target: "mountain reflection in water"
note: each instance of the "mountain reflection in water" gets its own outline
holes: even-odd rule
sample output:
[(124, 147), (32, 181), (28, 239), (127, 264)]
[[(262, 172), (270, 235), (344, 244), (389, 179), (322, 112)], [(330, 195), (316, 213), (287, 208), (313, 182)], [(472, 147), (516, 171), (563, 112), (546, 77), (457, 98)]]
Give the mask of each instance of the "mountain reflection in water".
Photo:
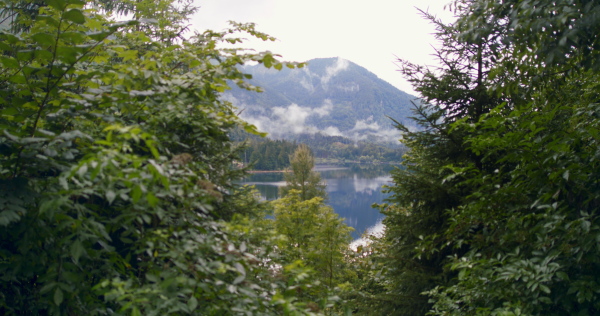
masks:
[[(341, 217), (345, 218), (346, 223), (356, 229), (352, 234), (354, 239), (359, 238), (368, 228), (376, 226), (384, 216), (370, 206), (375, 203), (382, 203), (390, 194), (381, 192), (382, 186), (391, 184), (391, 177), (389, 173), (394, 167), (387, 165), (351, 165), (344, 167), (335, 166), (317, 165), (314, 170), (321, 173), (321, 177), (327, 185), (328, 200), (325, 202), (332, 207)], [(258, 189), (264, 199), (273, 200), (278, 198), (278, 187), (285, 185), (282, 173), (260, 173), (251, 175), (242, 182), (246, 184), (252, 184)]]

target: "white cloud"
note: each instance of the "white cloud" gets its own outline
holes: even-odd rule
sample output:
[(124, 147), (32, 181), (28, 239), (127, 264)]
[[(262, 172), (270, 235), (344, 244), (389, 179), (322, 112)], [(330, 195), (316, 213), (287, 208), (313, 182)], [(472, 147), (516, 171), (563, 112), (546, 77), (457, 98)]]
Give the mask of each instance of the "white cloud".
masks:
[(297, 104), (292, 104), (287, 107), (277, 107), (273, 108), (273, 112), (274, 116), (278, 118), (278, 123), (282, 124), (290, 129), (294, 133), (300, 133), (304, 130), (306, 119), (311, 115), (311, 109), (298, 106)]
[(340, 72), (347, 69), (349, 65), (349, 61), (338, 57), (334, 65), (330, 66), (326, 68), (326, 73), (321, 79), (322, 84), (327, 84), (331, 78), (338, 74)]
[[(341, 136), (349, 138), (355, 141), (362, 141), (371, 138), (384, 142), (396, 142), (400, 139), (401, 135), (400, 131), (394, 128), (383, 128), (370, 117), (365, 120), (357, 120), (353, 128), (342, 132), (338, 127), (330, 126), (320, 129), (308, 123), (311, 116), (315, 116), (322, 117), (330, 115), (333, 110), (333, 106), (330, 100), (325, 100), (322, 106), (316, 108), (304, 107), (297, 104), (291, 104), (285, 107), (275, 107), (270, 110), (255, 106), (245, 106), (252, 111), (243, 111), (241, 117), (248, 122), (256, 126), (259, 131), (266, 132), (273, 138), (280, 138), (287, 135), (298, 134), (311, 134), (320, 133), (330, 136)], [(250, 112), (255, 113), (253, 117)], [(257, 112), (261, 114), (256, 115)]]
[(338, 85), (334, 87), (345, 92), (356, 92), (360, 90), (360, 85), (356, 83), (350, 83), (352, 84), (342, 85)]
[(300, 84), (307, 90), (311, 92), (312, 92), (316, 89), (315, 88), (312, 83), (312, 82), (309, 81), (308, 78), (304, 77), (300, 80)]
[(355, 131), (366, 130), (379, 130), (381, 129), (378, 123), (377, 122), (367, 123), (372, 120), (371, 116), (369, 121), (369, 119), (365, 120), (357, 120), (353, 129), (351, 129)]
[[(241, 117), (258, 128), (258, 130), (269, 133), (273, 138), (279, 138), (285, 135), (306, 133), (313, 134), (320, 131), (315, 127), (307, 124), (307, 119), (311, 116), (316, 116), (323, 117), (329, 115), (333, 108), (333, 106), (330, 100), (325, 100), (322, 106), (317, 108), (303, 107), (297, 104), (292, 104), (285, 107), (274, 107), (269, 115), (250, 116), (246, 113), (242, 113)], [(259, 107), (253, 106), (253, 110)], [(331, 130), (332, 134), (336, 130)]]
[(313, 109), (313, 112), (321, 117), (328, 115), (333, 109), (333, 105), (330, 99), (325, 99), (322, 106), (318, 108)]
[(253, 105), (246, 104), (236, 99), (232, 95), (225, 94), (223, 98), (235, 104), (241, 110), (241, 117), (248, 122), (256, 126), (259, 131), (266, 132), (273, 138), (281, 138), (287, 135), (300, 134), (312, 134), (319, 133), (330, 136), (342, 136), (353, 140), (356, 142), (374, 138), (378, 141), (395, 143), (399, 141), (401, 137), (401, 132), (397, 129), (392, 127), (386, 128), (382, 127), (379, 123), (374, 121), (372, 115), (364, 120), (357, 120), (352, 128), (348, 130), (341, 130), (337, 127), (333, 126), (329, 126), (323, 129), (320, 129), (313, 125), (309, 124), (311, 117), (323, 117), (331, 115), (334, 107), (330, 99), (325, 99), (320, 107), (314, 108), (301, 106), (297, 104), (291, 104), (287, 106), (275, 107), (271, 109)]
[(376, 178), (370, 179), (359, 178), (355, 173), (353, 181), (354, 187), (356, 192), (371, 194), (378, 191), (382, 185), (389, 184), (392, 179), (390, 176), (381, 176)]
[(381, 127), (378, 123), (373, 121), (373, 117), (371, 116), (365, 120), (357, 120), (354, 127), (350, 130), (346, 132), (346, 137), (350, 138), (356, 141), (365, 140), (371, 136), (381, 141), (388, 142), (397, 142), (400, 138), (401, 134), (400, 131), (394, 128), (385, 128)]
[(321, 131), (324, 134), (330, 136), (344, 136), (343, 133), (336, 127), (330, 126)]

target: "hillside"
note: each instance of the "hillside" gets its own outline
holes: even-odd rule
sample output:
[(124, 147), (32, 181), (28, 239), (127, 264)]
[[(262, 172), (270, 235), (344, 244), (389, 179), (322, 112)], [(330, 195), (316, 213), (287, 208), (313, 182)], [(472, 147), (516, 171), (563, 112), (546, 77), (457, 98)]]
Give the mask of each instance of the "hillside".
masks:
[(259, 94), (235, 88), (225, 94), (225, 98), (243, 111), (241, 116), (261, 130), (269, 133), (271, 137), (293, 139), (295, 135), (320, 133), (331, 136), (345, 136), (356, 141), (363, 140), (397, 143), (399, 135), (388, 116), (406, 124), (411, 124), (407, 118), (411, 115), (412, 101), (415, 97), (399, 90), (359, 65), (340, 58), (311, 59), (303, 69), (285, 69), (278, 71), (266, 68), (260, 65), (244, 67), (243, 71), (253, 75), (252, 83), (263, 88), (264, 92)]

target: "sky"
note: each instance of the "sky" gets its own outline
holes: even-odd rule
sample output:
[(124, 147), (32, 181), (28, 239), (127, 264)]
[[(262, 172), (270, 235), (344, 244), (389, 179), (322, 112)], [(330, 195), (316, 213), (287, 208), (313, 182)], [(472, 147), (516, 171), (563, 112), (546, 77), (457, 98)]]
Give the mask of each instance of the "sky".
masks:
[(433, 65), (438, 64), (432, 55), (437, 44), (433, 36), (434, 26), (420, 15), (417, 8), (430, 12), (445, 22), (452, 22), (453, 14), (443, 7), (451, 0), (304, 0), (195, 0), (200, 9), (191, 21), (194, 29), (201, 31), (208, 29), (219, 31), (227, 28), (229, 20), (245, 23), (252, 22), (256, 24), (256, 29), (277, 38), (276, 42), (266, 43), (258, 40), (248, 41), (243, 46), (262, 51), (269, 50), (282, 56), (281, 60), (302, 62), (315, 58), (340, 57), (351, 61), (367, 69), (401, 90), (413, 94), (414, 90), (398, 71), (395, 61), (400, 58), (419, 64)]

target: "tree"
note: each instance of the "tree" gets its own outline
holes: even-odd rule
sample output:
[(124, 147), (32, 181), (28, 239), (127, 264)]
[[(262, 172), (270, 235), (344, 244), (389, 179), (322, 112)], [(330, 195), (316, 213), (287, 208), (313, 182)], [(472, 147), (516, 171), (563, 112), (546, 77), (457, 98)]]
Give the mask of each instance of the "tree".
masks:
[(286, 186), (280, 188), (280, 194), (285, 197), (292, 190), (300, 190), (300, 199), (303, 201), (309, 200), (315, 197), (325, 198), (326, 196), (325, 186), (321, 182), (320, 174), (311, 170), (314, 168), (314, 158), (308, 146), (301, 144), (290, 158), (290, 163), (292, 171), (293, 172), (284, 174), (284, 178), (286, 181)]
[[(302, 200), (300, 190), (291, 189), (286, 196), (272, 202), (274, 210), (275, 221), (274, 225), (277, 232), (286, 237), (278, 246), (286, 262), (290, 263), (300, 261), (313, 270), (319, 283), (306, 293), (307, 298), (320, 302), (327, 302), (330, 294), (343, 279), (345, 263), (344, 259), (351, 239), (352, 228), (347, 226), (344, 221), (331, 207), (324, 205), (322, 197), (314, 197), (308, 200)], [(325, 304), (321, 304), (321, 308), (326, 308)]]
[(287, 240), (284, 242), (290, 246), (285, 247), (287, 260), (291, 262), (298, 260), (305, 260), (310, 252), (314, 250), (314, 240), (318, 230), (320, 215), (324, 210), (324, 206), (321, 199), (315, 198), (308, 200), (301, 200), (300, 191), (292, 189), (287, 195), (277, 200), (273, 201), (275, 220), (275, 227), (279, 234), (286, 236)]
[(330, 207), (325, 207), (320, 210), (319, 217), (319, 228), (315, 237), (312, 243), (317, 250), (308, 257), (308, 261), (315, 270), (321, 272), (321, 279), (323, 284), (329, 289), (333, 289), (340, 284), (343, 279), (345, 266), (345, 259), (351, 239), (350, 233), (354, 230), (345, 224), (343, 219)]
[[(229, 82), (251, 89), (238, 67), (249, 60), (280, 69), (283, 65), (270, 53), (248, 53), (236, 48), (218, 48), (222, 42), (239, 43), (236, 33), (245, 33), (268, 40), (268, 36), (254, 30), (251, 24), (236, 24), (225, 32), (208, 31), (180, 40), (187, 17), (183, 15), (155, 15), (151, 8), (156, 2), (125, 2), (133, 11), (137, 21), (115, 22), (107, 18), (113, 13), (108, 5), (94, 9), (79, 1), (47, 1), (32, 14), (10, 11), (22, 7), (23, 1), (0, 1), (2, 13), (20, 15), (14, 23), (19, 32), (0, 32), (0, 251), (0, 314), (71, 314), (75, 315), (120, 314), (177, 314), (229, 315), (242, 310), (256, 314), (306, 313), (305, 309), (294, 302), (293, 286), (302, 287), (302, 271), (291, 270), (278, 280), (262, 265), (269, 257), (269, 245), (247, 243), (238, 235), (227, 230), (227, 224), (235, 215), (250, 216), (258, 211), (250, 193), (238, 189), (233, 182), (244, 172), (231, 167), (240, 150), (228, 139), (228, 132), (236, 126), (256, 134), (255, 128), (237, 117), (232, 106), (218, 98)], [(160, 10), (178, 5), (171, 1), (160, 1)]]
[[(402, 71), (412, 80), (425, 102), (417, 107), (419, 121), (426, 131), (413, 133), (405, 129), (404, 141), (410, 149), (406, 161), (407, 171), (395, 171), (392, 202), (385, 212), (387, 252), (380, 260), (387, 263), (385, 295), (394, 295), (396, 303), (407, 294), (425, 291), (432, 305), (427, 305), (423, 295), (418, 312), (445, 315), (593, 315), (598, 313), (597, 292), (600, 281), (592, 271), (598, 267), (598, 249), (589, 242), (598, 236), (598, 199), (600, 190), (594, 175), (598, 167), (591, 153), (597, 152), (598, 142), (595, 131), (598, 123), (597, 59), (598, 4), (592, 1), (501, 1), (455, 1), (453, 7), (459, 20), (450, 26), (438, 25), (444, 38), (440, 59), (443, 66), (435, 71), (405, 63)], [(399, 303), (388, 307), (398, 314), (409, 314)]]
[[(484, 163), (494, 165), (494, 170), (457, 169), (454, 173), (469, 174), (462, 183), (478, 187), (460, 207), (450, 211), (452, 223), (445, 234), (452, 237), (452, 244), (470, 244), (470, 251), (454, 259), (449, 266), (460, 274), (455, 285), (430, 292), (436, 300), (435, 313), (462, 315), (491, 314), (563, 315), (567, 314), (594, 315), (600, 310), (597, 293), (600, 281), (595, 273), (589, 273), (598, 266), (598, 249), (590, 246), (590, 239), (598, 236), (598, 200), (600, 189), (594, 179), (597, 162), (589, 153), (597, 151), (598, 141), (591, 130), (597, 128), (598, 106), (597, 80), (598, 74), (597, 32), (600, 27), (598, 16), (600, 6), (594, 1), (571, 2), (511, 1), (493, 4), (489, 1), (476, 1), (465, 7), (459, 24), (472, 26), (477, 21), (487, 21), (499, 27), (494, 31), (498, 40), (498, 63), (489, 71), (493, 75), (503, 73), (505, 77), (492, 91), (509, 97), (506, 103), (498, 103), (494, 109), (475, 124), (456, 122), (455, 127), (469, 130), (468, 150), (481, 156)], [(478, 37), (480, 28), (476, 27), (461, 35), (468, 38)]]
[(444, 46), (436, 52), (441, 65), (435, 69), (400, 60), (401, 71), (421, 95), (421, 100), (415, 101), (414, 119), (421, 129), (412, 131), (396, 121), (397, 126), (402, 132), (402, 143), (410, 149), (405, 155), (401, 167), (391, 172), (394, 184), (387, 189), (392, 195), (380, 209), (386, 216), (383, 222), (386, 228), (382, 241), (386, 246), (386, 255), (378, 258), (380, 273), (387, 282), (376, 282), (369, 282), (376, 290), (363, 290), (379, 294), (372, 296), (372, 309), (381, 314), (394, 315), (425, 315), (431, 308), (430, 298), (423, 293), (436, 287), (451, 284), (455, 272), (445, 268), (449, 256), (461, 255), (468, 247), (448, 247), (449, 239), (443, 232), (451, 225), (448, 210), (458, 207), (477, 186), (462, 182), (463, 175), (455, 175), (453, 168), (472, 166), (476, 169), (492, 169), (493, 165), (485, 165), (478, 154), (468, 151), (465, 142), (468, 132), (464, 127), (459, 128), (452, 124), (458, 121), (473, 123), (490, 110), (490, 106), (500, 99), (486, 89), (495, 82), (487, 74), (494, 58), (494, 43), (488, 35), (469, 41), (457, 39), (458, 25), (444, 24), (428, 13), (422, 12), (424, 16), (436, 25), (436, 36)]

